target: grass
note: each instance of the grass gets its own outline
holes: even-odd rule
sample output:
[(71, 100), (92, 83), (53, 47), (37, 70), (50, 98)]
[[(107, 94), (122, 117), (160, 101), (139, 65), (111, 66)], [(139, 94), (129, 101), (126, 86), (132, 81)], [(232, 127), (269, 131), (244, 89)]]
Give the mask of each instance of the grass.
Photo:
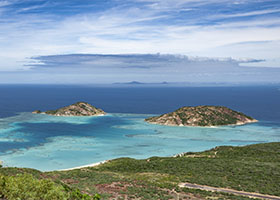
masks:
[(72, 170), (70, 171), (58, 171), (43, 173), (36, 170), (16, 168), (0, 168), (0, 174), (8, 176), (14, 176), (20, 173), (28, 173), (39, 179), (49, 178), (56, 183), (64, 184), (68, 186), (73, 190), (78, 189), (83, 193), (93, 195), (97, 193), (101, 193), (101, 199), (173, 199), (180, 198), (223, 199), (248, 199), (245, 197), (189, 189), (177, 187), (179, 182), (187, 182), (218, 187), (232, 188), (233, 189), (280, 196), (280, 143), (267, 143), (241, 147), (221, 146), (207, 151), (196, 153), (187, 153), (180, 157), (155, 157), (139, 160), (128, 158), (122, 158), (116, 159), (96, 167)]

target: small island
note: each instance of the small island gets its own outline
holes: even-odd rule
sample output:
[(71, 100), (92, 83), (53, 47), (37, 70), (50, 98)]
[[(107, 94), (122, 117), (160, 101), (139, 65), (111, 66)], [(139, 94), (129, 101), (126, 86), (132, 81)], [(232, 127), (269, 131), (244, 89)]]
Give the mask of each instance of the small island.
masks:
[(193, 126), (208, 127), (228, 125), (244, 125), (244, 124), (257, 122), (257, 120), (240, 112), (238, 112), (223, 106), (197, 106), (195, 107), (184, 107), (180, 108), (175, 111), (159, 116), (152, 117), (145, 119), (145, 121), (154, 124), (166, 125), (171, 126)]
[(51, 110), (44, 112), (39, 111), (41, 110), (36, 110), (31, 113), (35, 114), (46, 114), (56, 116), (102, 116), (106, 114), (104, 111), (89, 104), (85, 102), (78, 102), (76, 103), (71, 105), (55, 110)]

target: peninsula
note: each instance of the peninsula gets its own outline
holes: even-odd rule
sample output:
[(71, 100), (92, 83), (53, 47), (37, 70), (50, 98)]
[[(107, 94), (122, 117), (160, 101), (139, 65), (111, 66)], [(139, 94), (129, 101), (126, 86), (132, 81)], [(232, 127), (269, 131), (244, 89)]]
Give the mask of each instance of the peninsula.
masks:
[(235, 111), (223, 106), (198, 106), (194, 107), (184, 107), (180, 108), (173, 112), (168, 113), (160, 116), (151, 117), (144, 120), (150, 123), (155, 124), (174, 126), (192, 126), (209, 127), (213, 126), (232, 125), (241, 125), (249, 123), (257, 122), (257, 120), (244, 114), (240, 112)]
[(106, 114), (104, 111), (89, 104), (85, 102), (78, 102), (76, 103), (71, 105), (55, 110), (51, 110), (43, 112), (39, 111), (41, 110), (36, 110), (31, 113), (38, 114), (45, 114), (57, 116), (101, 116)]

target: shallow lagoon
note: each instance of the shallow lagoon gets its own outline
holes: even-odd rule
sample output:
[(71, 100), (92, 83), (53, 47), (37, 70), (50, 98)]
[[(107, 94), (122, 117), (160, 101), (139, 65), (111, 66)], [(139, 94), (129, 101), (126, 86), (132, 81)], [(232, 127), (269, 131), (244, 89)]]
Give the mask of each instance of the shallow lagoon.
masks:
[(277, 123), (261, 121), (257, 123), (240, 126), (227, 126), (215, 128), (183, 127), (172, 127), (149, 124), (143, 120), (152, 115), (148, 114), (109, 114), (105, 116), (97, 117), (59, 117), (44, 115), (39, 115), (23, 112), (15, 116), (0, 119), (0, 158), (4, 163), (5, 166), (11, 166), (35, 168), (43, 171), (56, 170), (70, 168), (120, 157), (145, 158), (153, 156), (171, 156), (181, 152), (206, 150), (221, 145), (243, 145), (266, 142), (273, 142), (280, 141), (280, 128)]

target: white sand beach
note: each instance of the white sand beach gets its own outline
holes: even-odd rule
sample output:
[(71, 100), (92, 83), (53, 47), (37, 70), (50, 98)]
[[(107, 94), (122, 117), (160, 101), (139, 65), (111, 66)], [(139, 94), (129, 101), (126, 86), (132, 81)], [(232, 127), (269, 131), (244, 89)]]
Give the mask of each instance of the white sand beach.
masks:
[(105, 163), (109, 161), (110, 160), (107, 160), (99, 162), (86, 165), (75, 167), (66, 169), (56, 170), (59, 171), (66, 171), (78, 169), (90, 167), (94, 167)]

